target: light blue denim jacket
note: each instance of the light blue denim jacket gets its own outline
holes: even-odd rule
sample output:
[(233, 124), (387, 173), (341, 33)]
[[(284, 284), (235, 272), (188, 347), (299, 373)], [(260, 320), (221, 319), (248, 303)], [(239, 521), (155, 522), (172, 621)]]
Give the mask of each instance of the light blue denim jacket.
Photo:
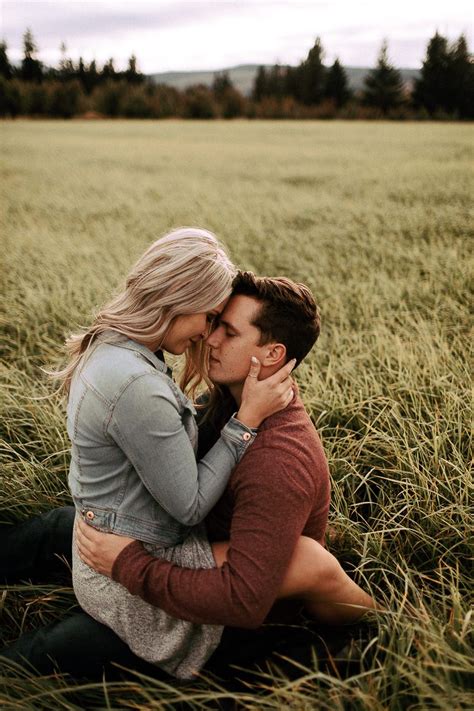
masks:
[(223, 493), (232, 470), (255, 438), (256, 430), (249, 429), (232, 417), (223, 429), (219, 440), (200, 462), (196, 462), (197, 429), (194, 406), (173, 381), (166, 364), (147, 348), (118, 334), (107, 332), (98, 342), (72, 381), (68, 405), (68, 432), (72, 445), (69, 485), (77, 509), (87, 522), (100, 529), (130, 536), (142, 541), (167, 546), (180, 542), (192, 526), (202, 521)]

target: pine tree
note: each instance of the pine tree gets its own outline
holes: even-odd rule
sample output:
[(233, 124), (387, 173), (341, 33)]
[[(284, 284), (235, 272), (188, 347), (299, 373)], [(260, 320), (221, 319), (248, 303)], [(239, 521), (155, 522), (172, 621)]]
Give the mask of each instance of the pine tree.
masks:
[(77, 77), (79, 80), (83, 88), (86, 88), (86, 69), (82, 56), (80, 56), (79, 59), (77, 69)]
[(61, 58), (59, 64), (59, 78), (64, 81), (69, 81), (75, 78), (75, 69), (74, 64), (71, 58), (67, 57), (67, 46), (63, 41), (60, 46)]
[(323, 64), (323, 57), (324, 53), (320, 39), (318, 36), (313, 47), (309, 52), (306, 60), (302, 63), (300, 72), (301, 88), (300, 92), (302, 101), (309, 105), (319, 104), (324, 97), (324, 89), (326, 74), (326, 69)]
[(13, 69), (9, 61), (7, 53), (7, 45), (5, 41), (1, 41), (0, 44), (0, 76), (2, 76), (7, 80), (11, 79), (13, 75)]
[(252, 97), (254, 101), (259, 102), (261, 101), (263, 97), (267, 95), (267, 74), (264, 66), (260, 66), (258, 70), (256, 75), (252, 92)]
[(117, 77), (115, 70), (113, 57), (112, 59), (111, 57), (106, 64), (104, 66), (102, 70), (102, 77), (104, 80), (111, 79), (116, 79)]
[(138, 84), (142, 82), (144, 78), (142, 74), (138, 71), (137, 66), (137, 58), (133, 53), (128, 60), (128, 67), (125, 73), (125, 79), (130, 83), (134, 84)]
[(225, 95), (228, 90), (233, 88), (233, 85), (227, 72), (216, 72), (213, 80), (212, 89), (217, 99), (220, 100)]
[(364, 81), (363, 101), (368, 105), (381, 109), (385, 115), (390, 110), (400, 105), (403, 101), (403, 83), (400, 72), (389, 62), (387, 41), (384, 41), (380, 51), (375, 69), (371, 70)]
[(426, 56), (423, 62), (419, 79), (415, 82), (414, 98), (415, 104), (423, 106), (431, 113), (439, 109), (447, 110), (448, 105), (449, 81), (449, 68), (450, 60), (447, 39), (436, 32), (429, 42), (427, 47)]
[(466, 37), (462, 34), (452, 46), (449, 53), (448, 78), (449, 82), (447, 111), (456, 112), (460, 118), (474, 118), (474, 68), (473, 57), (469, 52)]
[(278, 63), (277, 65), (272, 66), (269, 72), (267, 72), (267, 79), (266, 92), (268, 96), (272, 96), (281, 99), (285, 92), (286, 73)]
[(24, 49), (24, 57), (22, 61), (21, 72), (21, 78), (27, 81), (34, 81), (41, 82), (43, 74), (41, 62), (34, 57), (38, 50), (31, 31), (28, 27), (23, 37)]
[(337, 58), (334, 63), (330, 68), (327, 73), (325, 89), (325, 96), (329, 99), (333, 100), (337, 107), (341, 107), (349, 100), (351, 93), (349, 88), (347, 75), (343, 67)]
[(96, 61), (92, 60), (86, 70), (85, 77), (85, 89), (87, 93), (91, 93), (94, 88), (100, 83), (100, 76), (97, 70)]

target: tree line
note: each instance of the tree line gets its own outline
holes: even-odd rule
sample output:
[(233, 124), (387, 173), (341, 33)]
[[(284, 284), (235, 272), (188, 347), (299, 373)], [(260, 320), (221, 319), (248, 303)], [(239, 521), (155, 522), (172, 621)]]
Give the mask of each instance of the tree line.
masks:
[(402, 118), (474, 119), (474, 64), (464, 35), (452, 43), (437, 32), (429, 41), (419, 77), (411, 87), (405, 83), (399, 70), (389, 60), (387, 42), (383, 43), (375, 67), (368, 72), (361, 91), (351, 91), (346, 71), (338, 59), (328, 68), (324, 63), (324, 50), (319, 37), (305, 59), (297, 66), (259, 67), (250, 97), (243, 96), (232, 83), (227, 72), (216, 73), (211, 87), (199, 84), (180, 91), (165, 84), (155, 84), (138, 70), (137, 57), (131, 55), (126, 71), (116, 71), (112, 57), (100, 68), (94, 60), (87, 64), (80, 57), (77, 63), (68, 57), (66, 45), (61, 44), (61, 59), (57, 68), (45, 67), (38, 57), (38, 48), (29, 28), (23, 35), (23, 59), (18, 67), (9, 62), (6, 42), (0, 42), (0, 116), (49, 116), (67, 118), (77, 115), (100, 115), (112, 117), (151, 118), (177, 117), (192, 118), (232, 118), (242, 116), (250, 118)]

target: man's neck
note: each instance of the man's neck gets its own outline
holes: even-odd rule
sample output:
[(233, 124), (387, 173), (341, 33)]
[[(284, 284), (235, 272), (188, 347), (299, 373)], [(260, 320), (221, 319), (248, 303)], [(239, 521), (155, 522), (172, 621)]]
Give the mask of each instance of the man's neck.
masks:
[(240, 407), (241, 404), (242, 394), (244, 383), (237, 383), (239, 384), (235, 384), (229, 385), (229, 390), (238, 407)]

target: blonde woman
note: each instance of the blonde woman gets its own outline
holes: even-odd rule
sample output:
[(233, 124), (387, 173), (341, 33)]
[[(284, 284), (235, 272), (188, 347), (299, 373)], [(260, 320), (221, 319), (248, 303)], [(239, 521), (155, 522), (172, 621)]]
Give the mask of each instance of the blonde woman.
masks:
[[(293, 396), (289, 375), (292, 362), (268, 380), (258, 381), (252, 368), (246, 383), (240, 409), (223, 427), (219, 441), (198, 464), (195, 457), (197, 434), (194, 405), (184, 391), (193, 391), (206, 376), (203, 340), (230, 295), (235, 269), (211, 232), (194, 228), (181, 228), (156, 241), (137, 262), (126, 280), (125, 289), (98, 313), (89, 330), (68, 339), (69, 365), (58, 374), (69, 396), (67, 419), (72, 448), (69, 482), (78, 517), (100, 530), (131, 536), (143, 542), (148, 550), (186, 567), (215, 567), (211, 547), (199, 525), (223, 492), (232, 470), (256, 437), (256, 429), (266, 417), (287, 405)], [(136, 655), (178, 677), (187, 678), (201, 668), (220, 641), (222, 627), (215, 625), (199, 625), (176, 619), (129, 593), (125, 588), (90, 568), (80, 559), (73, 544), (73, 586), (80, 605), (92, 617), (114, 630)], [(180, 387), (173, 381), (162, 352), (187, 357)], [(163, 550), (182, 543), (171, 552)]]

